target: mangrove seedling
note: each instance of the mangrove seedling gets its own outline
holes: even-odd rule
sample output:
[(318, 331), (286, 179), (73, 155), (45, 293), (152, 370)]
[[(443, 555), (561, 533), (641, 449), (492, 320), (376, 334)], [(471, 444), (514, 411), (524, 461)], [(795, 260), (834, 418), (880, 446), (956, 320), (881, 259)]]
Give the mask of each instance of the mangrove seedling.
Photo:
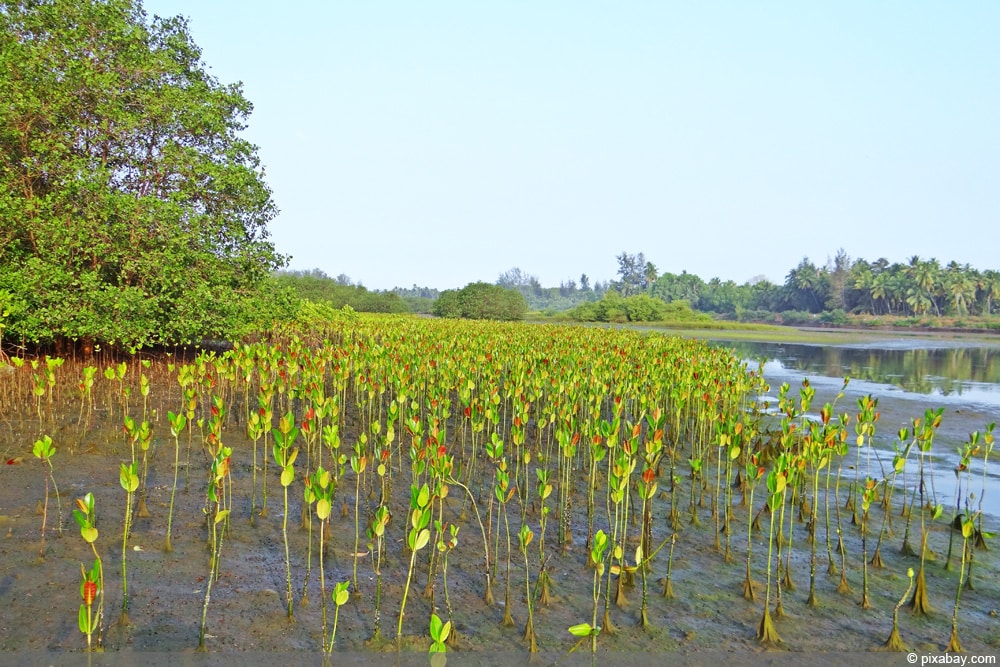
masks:
[(884, 650), (888, 651), (903, 652), (909, 651), (901, 639), (898, 628), (898, 616), (899, 610), (912, 590), (914, 582), (914, 572), (912, 568), (908, 568), (907, 574), (908, 578), (908, 587), (894, 608), (892, 629), (889, 637), (883, 645)]
[(273, 455), (276, 463), (281, 469), (280, 480), (284, 494), (284, 510), (282, 520), (282, 532), (285, 552), (286, 572), (286, 590), (287, 616), (288, 620), (294, 620), (292, 584), (287, 526), (288, 514), (288, 488), (294, 480), (295, 476), (293, 464), (298, 455), (298, 449), (292, 446), (299, 432), (298, 428), (294, 424), (294, 415), (290, 411), (280, 418), (278, 428), (271, 430), (274, 438)]
[(525, 577), (526, 595), (528, 614), (528, 619), (525, 628), (523, 639), (529, 643), (529, 653), (537, 653), (536, 637), (533, 622), (533, 597), (531, 592), (528, 553), (528, 546), (533, 539), (534, 534), (527, 524), (522, 524), (519, 534), (519, 541), (525, 565)]
[(90, 570), (86, 570), (81, 562), (81, 579), (80, 593), (83, 601), (78, 612), (78, 626), (81, 632), (86, 635), (88, 652), (93, 651), (92, 637), (99, 624), (99, 615), (93, 607), (100, 589), (101, 571), (100, 561), (96, 560)]
[(335, 606), (334, 620), (329, 643), (327, 649), (327, 655), (331, 655), (334, 648), (340, 608), (348, 602), (350, 595), (348, 591), (350, 585), (350, 581), (344, 581), (336, 584), (332, 596)]
[(124, 520), (124, 529), (122, 541), (122, 573), (123, 595), (122, 610), (119, 623), (125, 627), (130, 624), (128, 614), (129, 603), (128, 594), (127, 567), (126, 559), (127, 551), (127, 543), (132, 525), (132, 508), (134, 494), (139, 485), (139, 477), (137, 472), (136, 463), (127, 464), (122, 463), (120, 467), (120, 484), (126, 492), (127, 499)]
[(36, 440), (33, 447), (33, 455), (48, 466), (48, 473), (46, 477), (44, 502), (42, 510), (41, 543), (39, 553), (39, 560), (44, 559), (45, 553), (45, 535), (47, 519), (47, 512), (49, 493), (49, 481), (51, 481), (57, 497), (59, 524), (58, 528), (61, 536), (62, 527), (61, 501), (54, 477), (51, 459), (54, 455), (56, 450), (50, 436), (44, 435), (40, 440)]
[(954, 609), (952, 614), (951, 631), (949, 642), (946, 648), (946, 652), (962, 653), (963, 649), (958, 634), (958, 616), (961, 593), (963, 588), (967, 555), (970, 548), (970, 540), (973, 536), (976, 516), (967, 513), (962, 516), (961, 527), (963, 540), (962, 547), (962, 554), (960, 570), (956, 592)]
[(219, 565), (223, 536), (219, 534), (218, 525), (228, 518), (230, 510), (223, 508), (222, 499), (226, 481), (230, 471), (230, 457), (233, 450), (219, 443), (217, 452), (211, 466), (211, 477), (207, 492), (207, 499), (211, 514), (211, 536), (212, 550), (209, 575), (207, 579), (201, 619), (199, 638), (198, 651), (206, 651), (205, 642), (207, 623), (207, 611), (210, 600), (213, 582), (218, 579)]
[(673, 532), (669, 538), (671, 547), (668, 553), (668, 559), (667, 570), (664, 582), (664, 586), (662, 594), (663, 598), (674, 599), (674, 593), (672, 587), (672, 565), (677, 533)]
[(168, 553), (172, 551), (171, 535), (172, 533), (172, 520), (179, 469), (179, 437), (187, 425), (187, 420), (183, 412), (174, 413), (168, 410), (168, 421), (170, 425), (170, 430), (175, 442), (174, 475), (168, 512), (168, 519), (166, 537), (164, 549)]
[(369, 548), (372, 558), (373, 568), (376, 578), (376, 585), (374, 615), (374, 628), (371, 640), (373, 644), (378, 645), (382, 642), (380, 618), (381, 610), (382, 579), (381, 568), (383, 559), (385, 530), (390, 518), (389, 510), (387, 505), (380, 505), (376, 511), (371, 525), (368, 530)]
[(357, 582), (357, 563), (359, 554), (360, 524), (359, 514), (361, 478), (367, 468), (367, 460), (366, 449), (367, 437), (366, 433), (361, 433), (354, 447), (354, 453), (350, 459), (350, 465), (355, 475), (356, 480), (355, 489), (355, 509), (354, 513), (355, 533), (352, 574), (353, 589), (356, 595), (361, 594)]
[(426, 483), (418, 489), (415, 485), (411, 485), (410, 513), (410, 529), (407, 535), (407, 545), (411, 552), (410, 561), (402, 598), (396, 633), (397, 650), (401, 649), (402, 628), (408, 592), (411, 583), (417, 552), (426, 546), (430, 539), (430, 532), (427, 527), (431, 519), (430, 500), (430, 490)]
[(597, 636), (601, 629), (597, 622), (597, 618), (599, 606), (601, 581), (606, 569), (604, 558), (608, 545), (608, 538), (604, 531), (599, 529), (594, 535), (589, 555), (591, 564), (594, 570), (593, 586), (592, 590), (593, 600), (592, 620), (590, 624), (579, 624), (570, 628), (569, 631), (577, 637), (590, 637), (592, 654), (596, 654), (596, 646)]
[(861, 607), (866, 610), (871, 609), (871, 605), (869, 597), (868, 556), (867, 545), (868, 530), (867, 529), (868, 513), (872, 502), (877, 492), (877, 483), (870, 477), (866, 477), (862, 494), (861, 534), (862, 540), (862, 559), (863, 577)]
[(323, 645), (326, 645), (327, 629), (327, 604), (325, 582), (324, 559), (324, 539), (332, 507), (333, 489), (331, 474), (320, 465), (313, 474), (305, 479), (304, 492), (304, 499), (307, 504), (316, 503), (316, 515), (320, 522), (319, 559), (320, 584), (322, 605), (322, 627)]
[[(459, 526), (452, 524), (447, 525), (449, 537), (445, 538), (445, 530), (439, 526), (438, 533), (441, 537), (437, 546), (438, 550), (442, 557), (442, 575), (446, 606), (449, 621), (455, 628), (453, 610), (451, 605), (449, 591), (447, 575), (448, 571), (448, 559), (450, 554), (457, 545), (457, 535), (459, 531)], [(456, 643), (457, 633), (454, 629), (447, 639), (452, 644)]]
[[(940, 426), (944, 409), (943, 407), (935, 411), (929, 409), (925, 411), (923, 422), (919, 419), (913, 420), (913, 430), (920, 451), (918, 473), (919, 477), (921, 529), (921, 540), (920, 563), (916, 579), (915, 589), (910, 604), (912, 611), (920, 616), (930, 614), (931, 608), (928, 598), (925, 574), (925, 562), (927, 553), (928, 531), (926, 526), (924, 497), (925, 481), (925, 458), (930, 455), (936, 429)], [(937, 505), (934, 509), (933, 519), (937, 519), (943, 511), (942, 505)]]
[[(104, 590), (103, 565), (95, 545), (98, 535), (98, 531), (95, 526), (96, 520), (95, 504), (93, 494), (88, 492), (83, 498), (75, 500), (77, 508), (73, 510), (73, 516), (80, 528), (81, 538), (91, 546), (95, 561), (90, 573), (84, 572), (81, 595), (85, 598), (80, 614), (80, 628), (87, 636), (88, 650), (93, 650), (92, 639), (93, 633), (97, 632), (97, 650), (101, 651), (104, 604)], [(97, 598), (97, 610), (93, 611), (93, 603)], [(86, 612), (86, 626), (83, 622), (84, 608)], [(88, 580), (97, 586), (87, 587)]]
[(753, 518), (754, 505), (753, 500), (757, 480), (761, 477), (764, 471), (764, 467), (758, 465), (758, 454), (753, 454), (746, 464), (744, 485), (749, 487), (748, 528), (746, 571), (743, 587), (743, 598), (754, 603), (757, 599), (751, 575)]
[(429, 631), (432, 641), (429, 651), (430, 661), (432, 667), (444, 667), (446, 660), (444, 655), (447, 651), (446, 643), (449, 638), (452, 626), (451, 621), (443, 622), (438, 615), (432, 613), (429, 625)]
[(781, 638), (777, 633), (772, 620), (769, 607), (770, 600), (772, 561), (774, 538), (774, 519), (778, 508), (784, 501), (784, 493), (786, 482), (786, 471), (781, 468), (781, 457), (779, 457), (779, 463), (768, 473), (767, 486), (769, 494), (768, 501), (770, 512), (769, 544), (767, 566), (767, 581), (765, 589), (765, 599), (764, 612), (757, 633), (757, 638), (762, 644), (773, 645), (781, 642)]

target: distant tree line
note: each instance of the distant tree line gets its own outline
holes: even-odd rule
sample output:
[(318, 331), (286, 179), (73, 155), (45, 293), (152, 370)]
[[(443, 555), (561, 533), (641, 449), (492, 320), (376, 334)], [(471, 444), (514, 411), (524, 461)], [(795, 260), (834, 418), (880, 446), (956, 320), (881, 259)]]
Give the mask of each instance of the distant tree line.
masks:
[(677, 274), (666, 273), (658, 277), (649, 289), (651, 294), (665, 301), (686, 300), (699, 310), (743, 317), (757, 313), (802, 312), (812, 314), (839, 312), (878, 316), (987, 316), (997, 313), (1000, 296), (1000, 272), (993, 270), (982, 271), (952, 261), (943, 266), (934, 258), (926, 260), (914, 255), (905, 263), (891, 263), (884, 258), (871, 262), (864, 259), (851, 260), (841, 249), (832, 260), (819, 267), (806, 257), (788, 273), (782, 286), (760, 279), (738, 285), (730, 281), (723, 282), (716, 278), (706, 282), (697, 276), (684, 272)]
[(597, 281), (592, 284), (586, 273), (581, 274), (578, 281), (572, 278), (562, 281), (558, 287), (543, 287), (536, 276), (525, 272), (519, 268), (515, 267), (499, 275), (496, 284), (507, 289), (515, 290), (523, 296), (530, 310), (558, 312), (567, 310), (582, 303), (600, 300), (611, 286), (610, 282)]

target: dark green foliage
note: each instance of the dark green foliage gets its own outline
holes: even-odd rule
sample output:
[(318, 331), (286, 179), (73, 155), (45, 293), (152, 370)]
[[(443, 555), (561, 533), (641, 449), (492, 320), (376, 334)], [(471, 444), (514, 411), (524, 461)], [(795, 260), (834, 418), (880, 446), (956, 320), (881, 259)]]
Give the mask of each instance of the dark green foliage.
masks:
[(470, 284), (460, 290), (448, 290), (441, 293), (433, 307), (433, 314), (440, 317), (497, 320), (522, 320), (527, 312), (527, 304), (522, 294), (517, 291), (488, 283), (479, 282)]
[(127, 0), (51, 0), (47, 2), (3, 2), (0, 6), (0, 159), (0, 288), (11, 294), (6, 336), (36, 342), (84, 338), (129, 345), (192, 341), (207, 337), (236, 337), (261, 324), (254, 317), (280, 317), (260, 287), (284, 260), (269, 241), (266, 225), (276, 212), (253, 145), (238, 137), (252, 108), (239, 85), (223, 85), (209, 75), (182, 17), (148, 20), (139, 2)]
[(411, 308), (398, 294), (391, 292), (370, 292), (364, 286), (353, 284), (348, 277), (342, 275), (335, 279), (328, 276), (318, 268), (311, 271), (278, 272), (274, 279), (280, 285), (289, 289), (298, 297), (320, 303), (326, 303), (338, 309), (348, 306), (358, 312), (395, 313), (411, 313)]
[(615, 292), (609, 292), (599, 301), (580, 305), (567, 313), (571, 319), (584, 322), (611, 322), (615, 323), (636, 322), (688, 322), (711, 321), (711, 316), (693, 311), (687, 301), (677, 301), (666, 303), (647, 294), (640, 294), (624, 297)]

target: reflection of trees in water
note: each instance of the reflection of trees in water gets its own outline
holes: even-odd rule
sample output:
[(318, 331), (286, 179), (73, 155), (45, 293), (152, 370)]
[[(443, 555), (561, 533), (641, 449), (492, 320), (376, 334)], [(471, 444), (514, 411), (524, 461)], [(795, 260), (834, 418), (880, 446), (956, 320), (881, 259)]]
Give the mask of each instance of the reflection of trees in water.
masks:
[(945, 395), (961, 395), (969, 382), (1000, 384), (1000, 349), (984, 347), (963, 347), (932, 349), (882, 349), (835, 347), (792, 344), (758, 343), (741, 341), (724, 343), (742, 357), (775, 359), (781, 361), (786, 368), (833, 377), (849, 376), (856, 379), (897, 386), (909, 392), (927, 394), (937, 391)]

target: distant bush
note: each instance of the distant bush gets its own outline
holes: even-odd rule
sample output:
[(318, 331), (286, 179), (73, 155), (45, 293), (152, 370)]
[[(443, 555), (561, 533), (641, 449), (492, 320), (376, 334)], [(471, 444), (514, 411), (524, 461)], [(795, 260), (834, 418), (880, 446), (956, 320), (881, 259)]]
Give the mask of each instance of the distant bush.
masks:
[(470, 284), (460, 290), (446, 290), (440, 294), (432, 309), (432, 313), (440, 317), (507, 321), (524, 319), (528, 309), (526, 300), (520, 292), (492, 284), (479, 282)]
[(709, 315), (692, 310), (688, 302), (681, 300), (668, 303), (647, 294), (640, 294), (627, 297), (623, 297), (616, 292), (607, 292), (601, 300), (582, 304), (566, 313), (568, 318), (580, 322), (604, 322), (615, 323), (638, 322), (709, 322), (713, 321)]
[(832, 311), (825, 311), (821, 313), (819, 318), (821, 322), (828, 324), (841, 325), (845, 325), (849, 323), (849, 319), (846, 312), (842, 309), (836, 309)]
[(815, 322), (813, 314), (807, 311), (802, 311), (788, 310), (780, 312), (780, 322), (787, 325), (807, 325)]

